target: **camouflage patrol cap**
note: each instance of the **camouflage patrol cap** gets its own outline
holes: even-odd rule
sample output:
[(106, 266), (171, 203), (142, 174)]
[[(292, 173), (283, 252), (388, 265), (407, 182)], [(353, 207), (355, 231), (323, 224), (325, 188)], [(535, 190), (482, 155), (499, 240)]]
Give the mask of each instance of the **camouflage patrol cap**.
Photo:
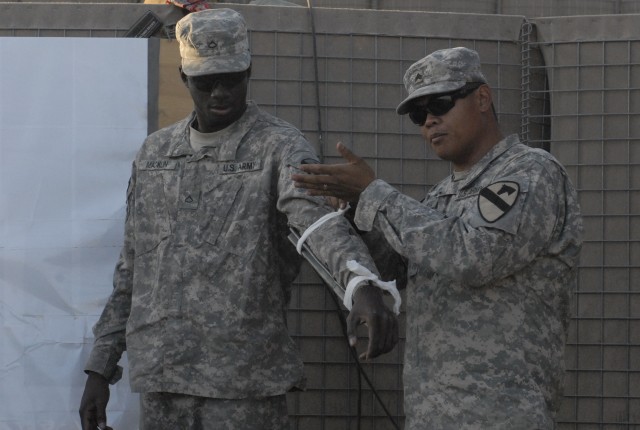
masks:
[(176, 36), (180, 45), (180, 53), (182, 60), (182, 71), (189, 76), (198, 76), (212, 74), (240, 72), (248, 69), (251, 61), (246, 23), (239, 13), (230, 9), (211, 9), (188, 14), (176, 24)]
[(412, 100), (427, 95), (445, 93), (459, 89), (469, 82), (477, 82), (488, 83), (481, 71), (479, 57), (476, 51), (463, 47), (457, 47), (436, 51), (411, 65), (404, 76), (404, 84), (409, 96), (399, 104), (396, 110), (398, 114), (403, 115), (410, 111)]

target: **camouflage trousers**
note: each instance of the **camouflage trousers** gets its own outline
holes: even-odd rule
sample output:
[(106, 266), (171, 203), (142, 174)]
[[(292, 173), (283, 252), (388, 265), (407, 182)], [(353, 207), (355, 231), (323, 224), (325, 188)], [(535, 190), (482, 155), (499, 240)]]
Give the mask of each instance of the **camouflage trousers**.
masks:
[(277, 396), (258, 399), (217, 399), (169, 393), (142, 393), (140, 397), (140, 430), (286, 430), (290, 430), (286, 395)]

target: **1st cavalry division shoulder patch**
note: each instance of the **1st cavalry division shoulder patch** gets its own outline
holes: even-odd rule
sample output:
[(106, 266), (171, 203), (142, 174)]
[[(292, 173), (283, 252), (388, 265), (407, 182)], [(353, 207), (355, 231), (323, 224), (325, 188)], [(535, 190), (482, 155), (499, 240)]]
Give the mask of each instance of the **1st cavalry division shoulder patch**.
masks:
[(482, 189), (479, 194), (478, 201), (478, 208), (481, 215), (484, 220), (490, 223), (495, 222), (507, 213), (513, 206), (519, 194), (520, 189), (518, 183), (510, 181), (498, 181)]

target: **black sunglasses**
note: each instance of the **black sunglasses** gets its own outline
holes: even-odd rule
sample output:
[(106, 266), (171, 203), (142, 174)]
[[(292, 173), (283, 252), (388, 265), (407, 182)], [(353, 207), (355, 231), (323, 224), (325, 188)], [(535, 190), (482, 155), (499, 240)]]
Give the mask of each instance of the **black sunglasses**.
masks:
[(247, 75), (245, 70), (241, 72), (220, 74), (189, 77), (190, 82), (200, 91), (211, 93), (217, 82), (220, 83), (221, 86), (225, 88), (232, 88), (241, 83)]
[(470, 94), (484, 83), (474, 82), (473, 83), (469, 83), (457, 90), (449, 93), (445, 93), (431, 98), (425, 106), (414, 106), (413, 110), (409, 112), (409, 117), (414, 124), (421, 126), (425, 123), (427, 116), (430, 113), (435, 116), (442, 116), (451, 110), (455, 105), (455, 101), (458, 99), (464, 98)]

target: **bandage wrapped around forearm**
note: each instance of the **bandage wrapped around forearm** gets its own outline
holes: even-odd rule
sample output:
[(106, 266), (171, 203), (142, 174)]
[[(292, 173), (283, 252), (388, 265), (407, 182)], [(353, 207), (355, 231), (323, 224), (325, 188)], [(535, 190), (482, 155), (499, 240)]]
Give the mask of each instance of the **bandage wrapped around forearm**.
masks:
[(306, 229), (300, 237), (296, 245), (296, 251), (300, 254), (304, 243), (309, 236), (322, 225), (329, 220), (343, 214), (351, 207), (347, 204), (345, 208), (339, 209), (333, 212), (328, 213), (320, 218)]
[(366, 282), (369, 282), (381, 289), (390, 293), (394, 299), (394, 305), (393, 310), (396, 315), (400, 314), (401, 298), (399, 292), (396, 286), (396, 281), (381, 281), (376, 275), (356, 261), (350, 259), (347, 263), (347, 268), (358, 276), (351, 279), (346, 288), (343, 303), (348, 310), (351, 310), (354, 295), (358, 288)]
[[(395, 302), (393, 309), (396, 315), (400, 314), (401, 298), (396, 286), (396, 281), (382, 281), (373, 273), (355, 260), (349, 260), (347, 263), (347, 268), (358, 276), (351, 279), (346, 288), (343, 303), (348, 310), (352, 309), (353, 297), (358, 288), (365, 282), (369, 282), (385, 291), (389, 292), (393, 297)], [(346, 207), (327, 214), (323, 216), (306, 229), (297, 242), (296, 247), (298, 253), (302, 253), (302, 247), (307, 238), (324, 223), (331, 219), (343, 215), (349, 208), (349, 204)]]

